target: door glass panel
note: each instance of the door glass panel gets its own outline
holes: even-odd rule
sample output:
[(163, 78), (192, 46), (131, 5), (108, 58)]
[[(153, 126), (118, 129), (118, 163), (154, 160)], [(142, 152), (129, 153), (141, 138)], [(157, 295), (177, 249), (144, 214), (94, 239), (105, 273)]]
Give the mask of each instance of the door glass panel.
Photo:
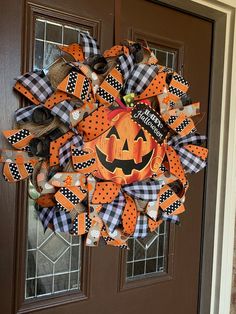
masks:
[[(41, 222), (37, 217), (36, 211), (34, 207), (34, 201), (31, 199), (37, 197), (37, 192), (29, 182), (29, 193), (31, 197), (28, 201), (28, 239), (27, 243), (26, 262), (25, 299), (30, 299), (55, 294), (61, 292), (66, 292), (74, 290), (80, 290), (81, 254), (81, 238), (61, 233), (55, 233), (48, 229), (44, 232)], [(78, 41), (80, 31), (87, 31), (86, 29), (82, 29), (75, 26), (61, 24), (51, 20), (46, 20), (42, 18), (37, 18), (35, 22), (34, 57), (34, 62), (33, 66), (35, 70), (48, 67), (57, 59), (60, 53), (58, 49), (55, 45), (60, 44), (67, 44)]]
[[(128, 244), (130, 249), (127, 254), (126, 269), (126, 280), (128, 281), (140, 279), (162, 273), (167, 272), (168, 261), (167, 257), (168, 257), (169, 228), (169, 223), (164, 221), (157, 230), (153, 232), (148, 234), (145, 238), (141, 238), (135, 239), (131, 237), (128, 241)], [(148, 45), (152, 50), (159, 61), (158, 63), (174, 69), (176, 68), (177, 52), (169, 51), (164, 48), (154, 47), (150, 44)]]
[(129, 238), (128, 242), (130, 250), (128, 251), (127, 258), (127, 280), (139, 279), (148, 276), (159, 273), (166, 272), (167, 270), (167, 262), (169, 225), (165, 221), (157, 230), (153, 232), (148, 235), (144, 239), (140, 238), (139, 239)]

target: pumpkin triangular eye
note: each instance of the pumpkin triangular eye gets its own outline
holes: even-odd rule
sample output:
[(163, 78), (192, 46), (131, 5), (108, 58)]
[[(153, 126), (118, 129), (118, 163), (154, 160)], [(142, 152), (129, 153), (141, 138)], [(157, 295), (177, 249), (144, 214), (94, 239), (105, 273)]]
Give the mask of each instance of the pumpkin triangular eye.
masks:
[(106, 138), (110, 138), (113, 134), (117, 139), (120, 139), (119, 135), (114, 125), (110, 130), (106, 137)]
[(143, 129), (141, 128), (134, 140), (136, 141), (140, 138), (144, 139), (142, 140), (145, 141), (146, 141), (146, 139)]

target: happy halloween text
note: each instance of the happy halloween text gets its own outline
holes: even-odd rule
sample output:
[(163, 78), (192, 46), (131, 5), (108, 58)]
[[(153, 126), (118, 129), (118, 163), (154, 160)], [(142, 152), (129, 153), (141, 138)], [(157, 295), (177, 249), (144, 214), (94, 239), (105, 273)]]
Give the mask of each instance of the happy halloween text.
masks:
[(132, 111), (132, 119), (135, 121), (142, 127), (152, 135), (154, 139), (158, 142), (162, 142), (167, 134), (168, 130), (164, 123), (156, 112), (150, 107), (144, 104), (137, 104), (133, 110)]

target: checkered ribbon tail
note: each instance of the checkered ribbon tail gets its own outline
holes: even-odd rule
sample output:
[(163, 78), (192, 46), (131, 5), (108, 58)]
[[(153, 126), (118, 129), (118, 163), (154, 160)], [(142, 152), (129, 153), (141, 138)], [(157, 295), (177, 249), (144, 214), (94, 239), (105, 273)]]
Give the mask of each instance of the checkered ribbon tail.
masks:
[(77, 147), (80, 149), (82, 149), (83, 145), (83, 141), (81, 137), (78, 135), (74, 135), (71, 139), (64, 144), (59, 150), (59, 158), (60, 164), (61, 166), (65, 166), (68, 162), (70, 159), (72, 155), (71, 148), (72, 145)]
[(58, 104), (54, 106), (51, 112), (54, 116), (56, 116), (64, 123), (68, 126), (70, 126), (70, 113), (74, 108), (74, 107), (70, 102), (65, 100)]
[(188, 145), (200, 145), (206, 140), (206, 136), (204, 136), (197, 134), (190, 134), (186, 136), (181, 138), (180, 136), (175, 136), (168, 141), (168, 145), (173, 146), (173, 147), (179, 155), (182, 164), (184, 169), (187, 173), (196, 173), (206, 167), (206, 161), (192, 153), (183, 146)]
[(131, 183), (133, 184), (124, 185), (122, 188), (127, 194), (135, 198), (136, 198), (147, 201), (155, 201), (157, 198), (157, 196), (165, 181), (161, 180), (148, 180), (150, 179), (138, 182)]
[(94, 55), (99, 54), (100, 54), (100, 50), (98, 45), (95, 39), (94, 39), (89, 35), (85, 33), (80, 33), (81, 37), (82, 44), (83, 46), (83, 50), (85, 58), (86, 59)]
[(183, 167), (187, 173), (196, 173), (206, 167), (206, 161), (195, 155), (190, 152), (183, 147), (181, 147), (175, 150), (178, 152)]
[(108, 204), (103, 205), (103, 207), (99, 213), (100, 218), (107, 224), (107, 228), (108, 227), (110, 232), (114, 232), (115, 228), (120, 224), (121, 220), (122, 213), (125, 205), (126, 204), (125, 199), (125, 198), (122, 192), (120, 192), (114, 201)]
[(191, 133), (186, 136), (182, 137), (178, 135), (174, 136), (168, 141), (168, 145), (172, 146), (175, 148), (178, 146), (183, 146), (191, 144), (194, 145), (200, 145), (204, 143), (206, 141), (207, 137), (203, 135), (195, 134), (191, 134)]
[(127, 94), (133, 93), (137, 94), (141, 94), (148, 86), (156, 75), (157, 71), (157, 67), (153, 65), (140, 64), (136, 64), (138, 65), (135, 65), (132, 72), (129, 72), (130, 74), (124, 86), (124, 93)]
[(55, 210), (53, 218), (54, 231), (57, 232), (69, 232), (72, 228), (72, 223), (71, 218), (69, 213), (62, 211)]
[(137, 218), (135, 230), (133, 234), (133, 237), (136, 238), (141, 237), (141, 238), (145, 237), (148, 233), (148, 219), (146, 215), (142, 214), (140, 214)]
[(46, 231), (49, 224), (49, 223), (53, 223), (53, 219), (55, 208), (53, 207), (51, 208), (42, 208), (37, 211), (38, 215), (39, 218), (42, 223), (44, 229), (44, 233)]
[(131, 53), (131, 55), (123, 55), (118, 58), (118, 62), (120, 65), (120, 69), (123, 76), (124, 80), (127, 80), (130, 75), (130, 72), (132, 72), (134, 68), (135, 63), (134, 62), (134, 57)]
[(22, 84), (27, 90), (29, 90), (32, 95), (37, 98), (40, 102), (44, 103), (47, 98), (53, 93), (53, 89), (49, 80), (43, 71), (43, 70), (39, 71), (31, 72), (26, 73), (23, 75), (16, 78), (16, 80)]
[(33, 112), (36, 107), (35, 105), (31, 105), (29, 106), (17, 109), (15, 112), (15, 119), (17, 123), (21, 123), (30, 122), (32, 119), (32, 114)]
[(170, 223), (177, 224), (177, 225), (180, 224), (180, 220), (178, 216), (179, 215), (167, 215), (166, 213), (162, 213), (161, 218), (161, 219), (165, 221), (169, 221)]

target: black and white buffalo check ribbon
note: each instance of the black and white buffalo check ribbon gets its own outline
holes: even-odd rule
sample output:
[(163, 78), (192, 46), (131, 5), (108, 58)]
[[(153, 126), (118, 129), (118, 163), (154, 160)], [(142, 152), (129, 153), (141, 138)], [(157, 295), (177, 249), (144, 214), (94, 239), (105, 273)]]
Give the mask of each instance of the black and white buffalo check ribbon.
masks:
[(157, 67), (153, 65), (141, 64), (136, 64), (131, 72), (129, 72), (129, 75), (127, 79), (123, 88), (124, 90), (124, 94), (131, 94), (129, 93), (141, 94), (148, 86), (154, 78), (156, 75), (158, 69)]
[(76, 134), (62, 146), (59, 150), (59, 158), (60, 164), (61, 166), (65, 166), (68, 162), (70, 159), (72, 155), (71, 148), (72, 145), (78, 147), (76, 148), (82, 149), (83, 145), (83, 141), (81, 136), (77, 134)]
[[(134, 198), (136, 198), (147, 201), (155, 201), (160, 190), (164, 183), (163, 180), (143, 180), (145, 181), (136, 182), (127, 185), (123, 185), (120, 192), (114, 201), (108, 204), (103, 205), (103, 207), (99, 213), (100, 218), (106, 223), (110, 231), (113, 232), (117, 226), (121, 223), (121, 218), (125, 204), (125, 198), (122, 192), (126, 193)], [(141, 219), (140, 222), (141, 224)]]
[(100, 54), (100, 50), (98, 45), (95, 39), (92, 38), (89, 34), (85, 33), (80, 33), (81, 37), (82, 45), (85, 58), (86, 59), (94, 55), (99, 54)]
[(190, 134), (184, 137), (179, 137), (181, 136), (177, 135), (173, 137), (168, 141), (168, 145), (173, 147), (179, 155), (183, 167), (187, 173), (196, 173), (198, 172), (205, 167), (206, 167), (206, 160), (203, 160), (201, 157), (197, 156), (185, 148), (186, 145), (200, 145), (204, 142), (206, 141), (206, 136), (197, 134), (191, 134), (190, 132)]
[(124, 80), (127, 80), (134, 68), (135, 64), (134, 60), (134, 56), (131, 54), (129, 55), (122, 55), (118, 58), (118, 62), (120, 65), (120, 69), (123, 76)]
[(44, 103), (49, 96), (54, 92), (50, 82), (43, 70), (39, 70), (41, 71), (28, 72), (16, 78), (16, 80), (20, 83), (28, 90), (29, 90), (32, 95), (38, 100), (42, 103)]
[(144, 214), (142, 214), (140, 213), (137, 218), (135, 230), (133, 234), (133, 237), (136, 238), (141, 237), (141, 238), (145, 237), (148, 233), (148, 217)]
[(21, 123), (30, 122), (32, 120), (32, 116), (34, 109), (39, 107), (40, 106), (31, 105), (29, 106), (25, 106), (27, 107), (20, 108), (15, 111), (15, 118), (17, 123)]
[(56, 105), (52, 108), (51, 113), (55, 116), (56, 116), (64, 123), (68, 126), (70, 126), (70, 112), (74, 109), (74, 105), (72, 105), (69, 101), (65, 100)]
[(71, 231), (72, 227), (72, 221), (69, 213), (63, 211), (57, 210), (54, 211), (53, 221), (54, 231), (57, 232), (67, 232)]
[(148, 201), (155, 201), (160, 190), (164, 184), (164, 180), (151, 180), (147, 179), (139, 182), (136, 182), (122, 186), (122, 190), (132, 197), (137, 198), (141, 200)]
[(49, 224), (52, 224), (54, 227), (54, 231), (57, 232), (68, 232), (70, 231), (72, 227), (72, 223), (71, 218), (69, 213), (63, 211), (59, 211), (54, 207), (50, 207), (52, 208), (42, 208), (37, 211), (38, 212), (38, 216), (43, 226), (45, 232)]
[(121, 220), (123, 209), (126, 203), (125, 200), (125, 198), (122, 192), (119, 192), (118, 196), (116, 197), (114, 201), (108, 204), (103, 205), (103, 207), (99, 213), (99, 217), (106, 223), (108, 227), (110, 232), (114, 232), (115, 228), (120, 224)]
[(52, 208), (43, 207), (45, 208), (42, 208), (38, 210), (37, 209), (38, 216), (40, 220), (42, 223), (44, 229), (44, 233), (46, 231), (49, 224), (52, 223), (53, 223), (53, 219), (54, 211), (55, 210), (52, 206)]

